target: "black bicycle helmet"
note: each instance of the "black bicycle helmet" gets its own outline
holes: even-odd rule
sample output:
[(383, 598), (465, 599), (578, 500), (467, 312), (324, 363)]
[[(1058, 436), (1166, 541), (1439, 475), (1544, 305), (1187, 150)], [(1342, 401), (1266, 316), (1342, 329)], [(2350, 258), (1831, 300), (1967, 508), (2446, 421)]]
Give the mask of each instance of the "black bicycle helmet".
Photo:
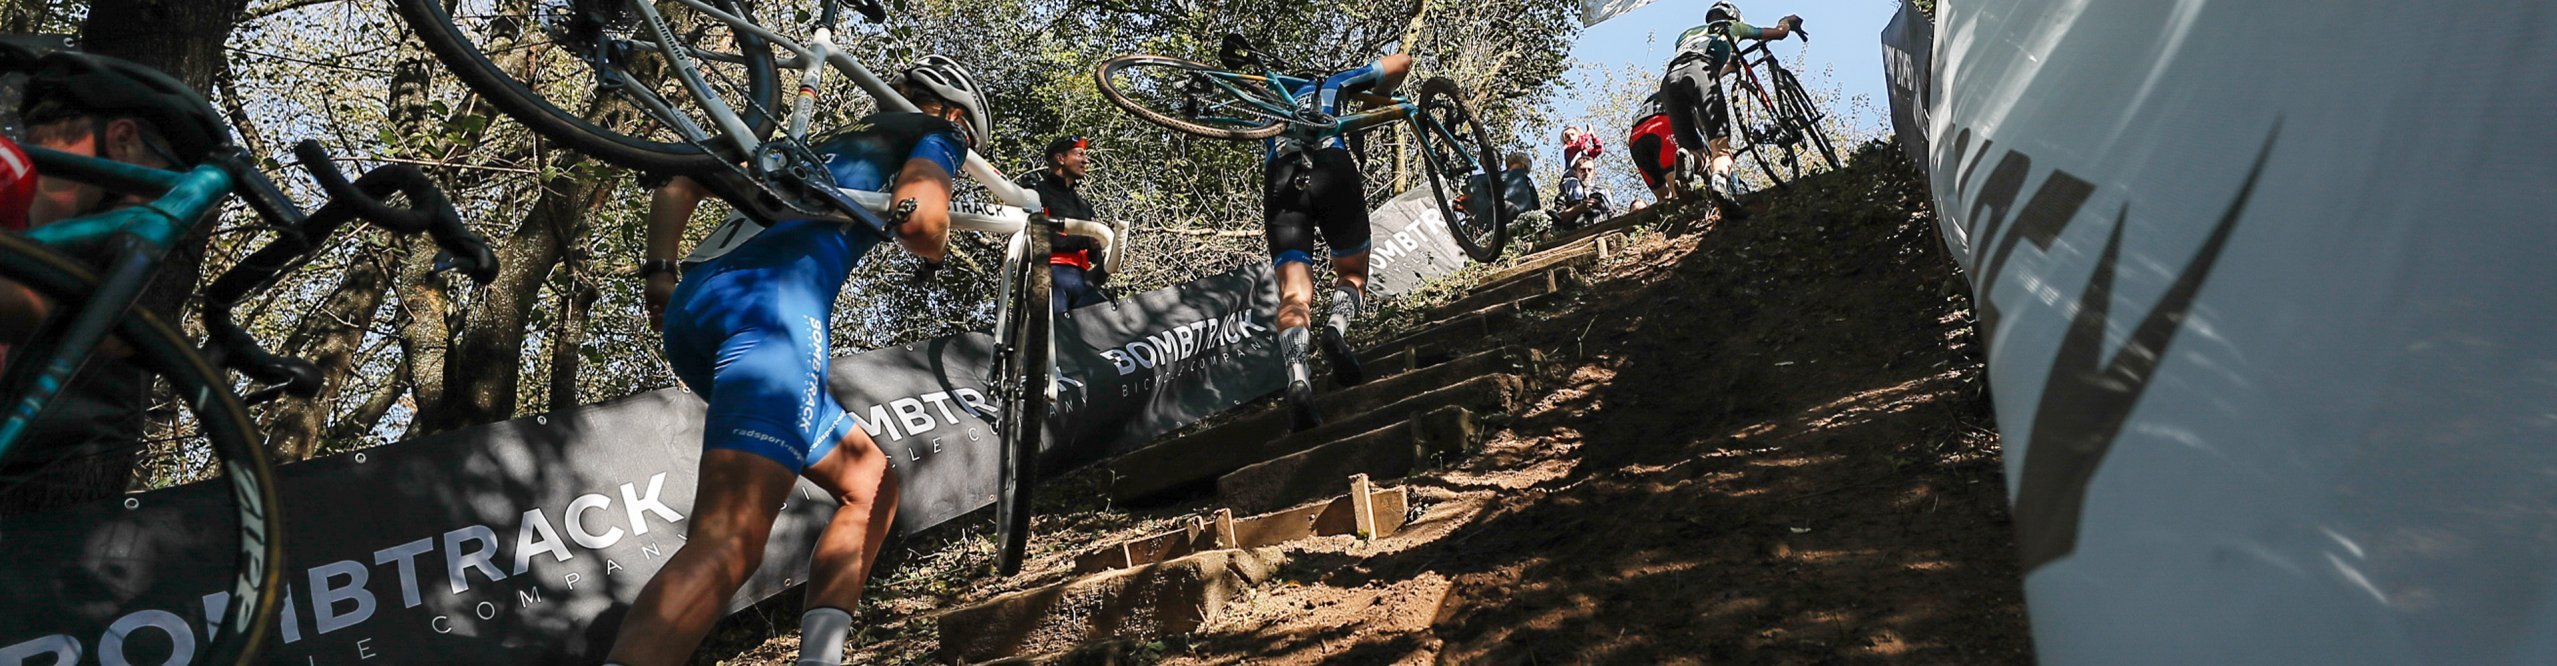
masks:
[(125, 60), (73, 51), (30, 48), (21, 43), (0, 50), (0, 68), (29, 74), (20, 110), (21, 121), (30, 125), (60, 120), (66, 112), (146, 119), (167, 142), (173, 156), (185, 165), (198, 164), (229, 140), (227, 124), (202, 95), (162, 72)]

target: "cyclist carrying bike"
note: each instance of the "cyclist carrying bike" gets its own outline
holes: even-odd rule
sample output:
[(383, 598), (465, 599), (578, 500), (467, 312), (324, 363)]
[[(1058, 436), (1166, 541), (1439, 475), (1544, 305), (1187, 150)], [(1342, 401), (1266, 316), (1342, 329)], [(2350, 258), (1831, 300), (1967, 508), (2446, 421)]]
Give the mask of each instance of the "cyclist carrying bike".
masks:
[(1728, 134), (1729, 121), (1719, 77), (1738, 71), (1738, 39), (1774, 41), (1790, 36), (1803, 20), (1797, 15), (1787, 15), (1772, 26), (1758, 27), (1743, 22), (1738, 6), (1728, 1), (1712, 4), (1706, 15), (1706, 23), (1683, 31), (1676, 42), (1677, 53), (1670, 62), (1659, 93), (1679, 148), (1689, 154), (1707, 156), (1711, 176), (1708, 190), (1718, 192), (1726, 202), (1737, 193), (1736, 178), (1732, 173), (1733, 151)]
[[(1311, 264), (1318, 234), (1328, 247), (1334, 276), (1330, 316), (1322, 331), (1323, 347), (1339, 384), (1353, 385), (1365, 380), (1347, 343), (1348, 326), (1363, 306), (1364, 284), (1368, 278), (1371, 229), (1358, 161), (1340, 135), (1320, 136), (1293, 129), (1269, 140), (1266, 147), (1264, 201), (1265, 228), (1282, 299), (1276, 319), (1287, 375), (1286, 394), (1294, 427), (1301, 431), (1319, 425), (1308, 357), (1312, 334), (1309, 328), (1314, 285)], [(1406, 54), (1393, 54), (1359, 67), (1321, 77), (1310, 87), (1289, 92), (1298, 99), (1311, 99), (1321, 114), (1339, 116), (1346, 101), (1361, 93), (1390, 94), (1407, 78), (1413, 60)], [(1244, 69), (1258, 58), (1257, 51), (1240, 35), (1227, 34), (1219, 57), (1229, 68)]]
[[(67, 50), (46, 55), (27, 80), (22, 107), (16, 111), (25, 142), (39, 147), (161, 169), (187, 168), (198, 164), (228, 137), (227, 125), (202, 96), (161, 72), (123, 60)], [(118, 358), (121, 345), (109, 341), (24, 435), (24, 441), (43, 447), (41, 454), (11, 457), (11, 469), (0, 469), (1, 515), (122, 493), (142, 431), (151, 375), (144, 369)], [(149, 198), (114, 195), (98, 185), (41, 176), (23, 214), (29, 228), (145, 202)], [(0, 348), (34, 331), (55, 307), (19, 284), (0, 282)]]
[[(797, 476), (806, 476), (842, 503), (819, 538), (812, 561), (799, 664), (839, 664), (856, 603), (895, 513), (900, 485), (882, 450), (827, 392), (828, 324), (836, 297), (852, 269), (879, 239), (858, 227), (830, 220), (788, 219), (764, 222), (733, 215), (678, 266), (673, 258), (685, 223), (706, 193), (698, 183), (676, 178), (652, 195), (645, 294), (652, 319), (662, 320), (668, 359), (680, 380), (709, 402), (698, 488), (686, 542), (643, 590), (616, 637), (610, 660), (627, 665), (680, 663), (696, 647), (745, 578), (758, 568), (772, 525)], [(972, 78), (958, 63), (938, 55), (925, 57), (893, 80), (921, 113), (878, 112), (859, 121), (854, 129), (812, 143), (840, 188), (883, 192), (917, 205), (895, 229), (897, 245), (936, 267), (946, 254), (949, 197), (968, 149), (987, 138), (991, 115)]]

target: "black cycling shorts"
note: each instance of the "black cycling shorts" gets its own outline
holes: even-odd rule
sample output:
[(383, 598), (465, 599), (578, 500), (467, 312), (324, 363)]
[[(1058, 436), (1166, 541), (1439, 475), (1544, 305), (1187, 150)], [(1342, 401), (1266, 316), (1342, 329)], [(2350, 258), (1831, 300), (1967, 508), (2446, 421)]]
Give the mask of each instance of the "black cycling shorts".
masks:
[(1715, 67), (1707, 66), (1706, 59), (1699, 57), (1682, 57), (1671, 65), (1661, 84), (1661, 98), (1665, 112), (1669, 117), (1679, 146), (1695, 153), (1705, 154), (1708, 139), (1727, 137), (1729, 123), (1718, 79), (1714, 74)]
[[(1305, 161), (1290, 155), (1270, 161), (1265, 174), (1265, 229), (1274, 263), (1297, 262), (1311, 264), (1317, 231), (1336, 259), (1369, 250), (1371, 233), (1357, 160), (1344, 148), (1329, 147), (1310, 152), (1310, 172)], [(1300, 172), (1305, 176), (1302, 187), (1298, 186)]]

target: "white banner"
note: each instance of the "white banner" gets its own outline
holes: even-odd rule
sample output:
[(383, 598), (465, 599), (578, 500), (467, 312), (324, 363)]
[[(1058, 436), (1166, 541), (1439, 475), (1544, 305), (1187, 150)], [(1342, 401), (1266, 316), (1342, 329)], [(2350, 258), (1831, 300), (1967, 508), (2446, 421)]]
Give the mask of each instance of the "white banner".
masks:
[(2557, 5), (2476, 0), (2427, 3), (1975, 0), (1941, 5), (1929, 123), (1932, 186), (1946, 239), (1974, 283), (2001, 427), (2037, 648), (2044, 663), (2557, 663), (2557, 260)]
[(1654, 0), (1580, 0), (1581, 17), (1584, 27), (1591, 26), (1649, 4)]

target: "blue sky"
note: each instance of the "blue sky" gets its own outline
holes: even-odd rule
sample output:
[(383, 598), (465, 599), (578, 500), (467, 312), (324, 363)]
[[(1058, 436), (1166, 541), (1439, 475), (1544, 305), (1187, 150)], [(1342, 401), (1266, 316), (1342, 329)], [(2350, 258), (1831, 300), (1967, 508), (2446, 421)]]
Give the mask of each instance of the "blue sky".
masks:
[[(1840, 90), (1843, 99), (1866, 95), (1870, 106), (1850, 103), (1832, 111), (1846, 115), (1851, 126), (1873, 128), (1887, 127), (1879, 34), (1898, 9), (1898, 0), (1736, 0), (1749, 23), (1766, 25), (1787, 14), (1803, 15), (1811, 42), (1789, 39), (1774, 47), (1775, 55), (1803, 77), (1808, 87), (1832, 86)], [(1654, 80), (1671, 54), (1671, 41), (1683, 30), (1699, 23), (1711, 0), (1661, 0), (1583, 30), (1572, 48), (1573, 67), (1564, 78), (1582, 82), (1602, 71), (1618, 71), (1632, 64)], [(1552, 118), (1580, 118), (1588, 104), (1581, 97), (1600, 93), (1591, 86), (1562, 92), (1554, 101)], [(1533, 138), (1541, 178), (1559, 157), (1558, 129)], [(1631, 118), (1603, 119), (1592, 129), (1614, 144), (1620, 144)], [(1611, 154), (1622, 147), (1611, 145)]]

